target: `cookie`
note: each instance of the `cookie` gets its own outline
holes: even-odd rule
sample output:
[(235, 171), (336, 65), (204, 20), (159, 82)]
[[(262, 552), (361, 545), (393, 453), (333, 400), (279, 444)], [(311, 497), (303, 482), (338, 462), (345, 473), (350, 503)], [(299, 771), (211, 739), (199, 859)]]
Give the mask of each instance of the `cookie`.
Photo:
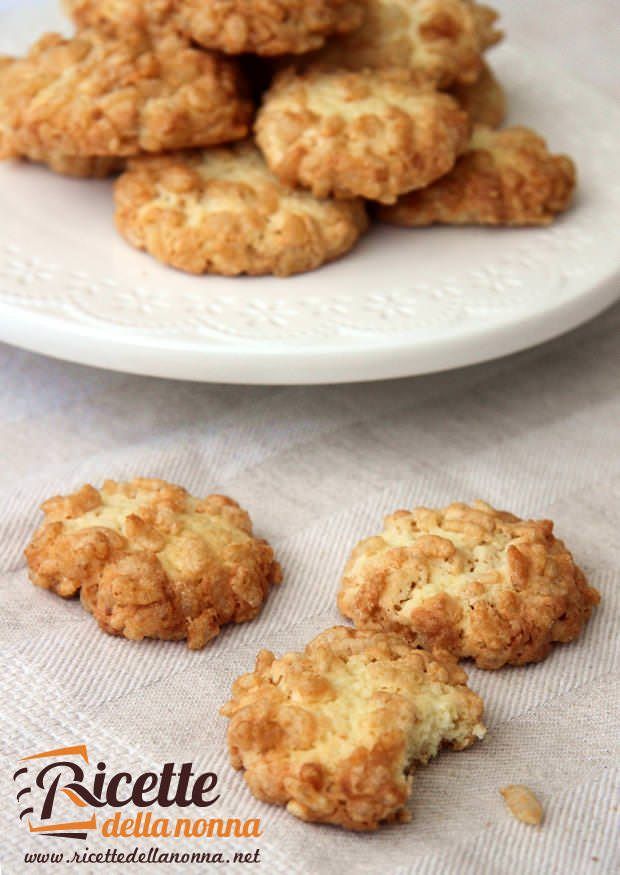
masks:
[(426, 763), (444, 745), (460, 751), (484, 736), (482, 700), (466, 686), (466, 674), (446, 655), (434, 654), (408, 645), (402, 637), (392, 634), (355, 630), (339, 626), (321, 633), (300, 653), (288, 653), (277, 660), (269, 650), (259, 653), (254, 671), (239, 678), (234, 684), (231, 699), (220, 711), (229, 718), (228, 745), (233, 767), (245, 770), (245, 780), (257, 799), (286, 807), (288, 812), (303, 820), (334, 824), (353, 830), (374, 830), (383, 822), (409, 820), (406, 804), (412, 789), (412, 770), (416, 763)]
[(152, 638), (186, 641), (190, 649), (199, 649), (218, 634), (223, 624), (250, 621), (258, 615), (272, 585), (280, 582), (281, 574), (270, 545), (254, 537), (249, 516), (234, 500), (217, 494), (198, 500), (184, 489), (161, 480), (138, 478), (126, 483), (106, 481), (100, 491), (88, 484), (74, 494), (52, 498), (44, 503), (45, 521), (25, 551), (32, 583), (68, 599), (79, 592), (83, 606), (92, 613), (104, 631), (133, 640)]
[(567, 155), (552, 155), (541, 137), (527, 128), (517, 127), (496, 131), (486, 127), (477, 127), (467, 150), (460, 158), (452, 171), (424, 190), (405, 194), (394, 205), (379, 210), (379, 218), (387, 223), (409, 227), (437, 224), (515, 226), (548, 226), (557, 215), (569, 209), (576, 183), (576, 170), (573, 161)]
[(125, 36), (130, 28), (148, 32), (156, 36), (166, 35), (170, 33), (181, 33), (177, 14), (178, 0), (63, 0), (64, 9), (79, 29), (94, 29), (108, 36)]
[(442, 510), (420, 508), (410, 511), (400, 510), (386, 518), (383, 534), (362, 541), (353, 552), (346, 567), (338, 598), (339, 610), (361, 628), (399, 632), (418, 645), (444, 648), (458, 658), (473, 658), (481, 669), (497, 669), (507, 663), (517, 665), (544, 660), (555, 642), (568, 642), (578, 637), (600, 595), (590, 586), (562, 541), (555, 539), (551, 520), (523, 520), (478, 501), (470, 505), (455, 503)]
[(482, 64), (482, 52), (502, 37), (495, 27), (497, 15), (491, 8), (465, 0), (368, 0), (368, 9), (363, 25), (349, 35), (332, 41), (318, 55), (315, 61), (327, 67), (355, 70), (367, 68), (382, 69), (397, 67), (413, 71), (420, 77), (441, 87), (447, 87), (455, 82), (472, 83), (478, 78)]
[(263, 0), (259, 2), (243, 0), (178, 0), (178, 15), (184, 32), (201, 45), (230, 54), (251, 53), (264, 56), (304, 53), (322, 46), (330, 35), (347, 33), (360, 26), (364, 17), (367, 0)]
[[(0, 154), (5, 158), (25, 159), (31, 162), (44, 164), (56, 173), (70, 177), (99, 179), (108, 177), (121, 171), (124, 166), (124, 159), (116, 157), (69, 156), (61, 152), (51, 151), (47, 152), (31, 147), (27, 155), (19, 152), (13, 138), (13, 133), (2, 126), (0, 118)], [(2, 86), (2, 61), (0, 57), (0, 90)]]
[(68, 156), (61, 153), (40, 154), (38, 158), (32, 152), (28, 160), (38, 163), (46, 164), (55, 173), (69, 177), (82, 178), (103, 179), (121, 172), (124, 167), (124, 159), (112, 157), (87, 157)]
[(312, 69), (300, 74), (289, 68), (277, 75), (260, 108), (255, 125), (256, 139), (272, 171), (285, 183), (305, 187), (318, 197), (334, 196), (340, 198), (357, 196), (392, 204), (400, 193), (427, 185), (450, 170), (460, 152), (466, 147), (469, 131), (467, 116), (452, 98), (429, 87), (418, 87), (404, 71), (362, 71), (355, 73)]
[(330, 35), (347, 33), (360, 25), (364, 17), (366, 0), (314, 0), (311, 4), (298, 0), (273, 0), (257, 3), (246, 0), (144, 0), (64, 0), (67, 11), (78, 27), (93, 27), (106, 34), (122, 35), (131, 27), (158, 34), (173, 32), (183, 34), (205, 47), (233, 55), (248, 53), (265, 56), (303, 53), (321, 47)]
[(310, 194), (286, 189), (268, 170), (257, 148), (250, 141), (233, 147), (130, 161), (129, 170), (117, 180), (115, 192), (117, 228), (130, 244), (148, 252), (163, 263), (194, 274), (213, 273), (232, 276), (240, 274), (284, 276), (313, 269), (340, 256), (351, 249), (368, 224), (363, 202), (318, 200)]
[(2, 94), (4, 83), (4, 79), (9, 69), (16, 63), (16, 59), (8, 56), (0, 56), (0, 157), (5, 158), (26, 159), (33, 162), (45, 164), (56, 173), (68, 176), (82, 178), (104, 178), (121, 170), (123, 166), (123, 159), (115, 157), (104, 157), (70, 156), (58, 151), (38, 148), (35, 144), (31, 144), (27, 154), (19, 149), (17, 144), (14, 130), (8, 123), (8, 113), (3, 109)]
[(504, 90), (488, 64), (484, 63), (482, 70), (478, 79), (472, 84), (454, 86), (450, 92), (467, 113), (472, 124), (477, 125), (484, 125), (491, 128), (499, 128), (504, 121), (506, 114), (506, 98)]
[(33, 46), (27, 56), (5, 66), (1, 72), (0, 105), (0, 130), (5, 132), (0, 143), (0, 157), (61, 154), (82, 157), (129, 156), (143, 151), (150, 152), (214, 144), (242, 138), (248, 132), (254, 107), (245, 94), (240, 72), (235, 62), (189, 47), (175, 38), (152, 40), (145, 34), (131, 30), (122, 40), (104, 38), (93, 31), (84, 31), (74, 38), (66, 39), (57, 34), (48, 34)]
[(501, 42), (504, 36), (503, 32), (498, 26), (498, 22), (500, 15), (498, 11), (491, 6), (476, 2), (476, 0), (463, 0), (469, 7), (474, 17), (475, 27), (479, 48), (483, 52)]
[(4, 81), (15, 62), (15, 58), (4, 55), (0, 55), (0, 159), (16, 158), (20, 157), (15, 144), (13, 131), (8, 124), (8, 114), (3, 104), (2, 94), (4, 89)]

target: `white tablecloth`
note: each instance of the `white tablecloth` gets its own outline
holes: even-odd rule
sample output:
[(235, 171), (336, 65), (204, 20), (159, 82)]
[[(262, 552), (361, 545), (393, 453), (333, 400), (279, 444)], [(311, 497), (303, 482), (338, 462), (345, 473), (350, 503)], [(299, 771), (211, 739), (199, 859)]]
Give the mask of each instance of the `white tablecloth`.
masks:
[[(436, 376), (378, 384), (320, 388), (245, 388), (170, 382), (110, 373), (57, 362), (0, 345), (0, 666), (3, 820), (0, 830), (2, 872), (99, 872), (101, 865), (25, 865), (24, 852), (58, 849), (70, 857), (67, 840), (34, 838), (18, 820), (12, 774), (21, 755), (85, 741), (93, 758), (106, 760), (111, 770), (145, 771), (171, 759), (218, 773), (221, 799), (208, 816), (261, 817), (261, 839), (185, 840), (185, 850), (261, 851), (263, 873), (394, 873), (446, 875), (604, 875), (619, 871), (618, 849), (618, 637), (620, 542), (620, 305), (591, 323), (557, 341), (501, 361)], [(466, 753), (445, 753), (415, 776), (411, 823), (364, 836), (303, 823), (254, 799), (228, 763), (224, 741), (226, 721), (216, 713), (236, 675), (250, 668), (258, 648), (294, 649), (340, 619), (333, 600), (345, 556), (357, 539), (376, 530), (384, 513), (419, 503), (434, 505), (479, 497), (524, 515), (551, 517), (604, 599), (579, 642), (559, 648), (541, 665), (492, 673), (470, 670), (470, 683), (486, 700), (489, 737)], [(165, 477), (201, 494), (219, 490), (233, 495), (251, 511), (258, 532), (275, 544), (286, 578), (256, 622), (227, 630), (202, 653), (190, 653), (181, 643), (131, 643), (103, 635), (80, 607), (29, 586), (22, 551), (38, 519), (37, 506), (45, 497), (83, 483), (140, 474)], [(530, 0), (513, 3), (500, 2), (510, 34), (532, 47), (532, 64), (543, 49), (620, 97), (620, 49), (617, 0)], [(506, 814), (498, 790), (511, 782), (524, 782), (538, 792), (547, 813), (542, 828), (525, 827)], [(176, 850), (180, 842), (91, 839), (88, 846)], [(200, 872), (209, 866), (111, 866), (110, 872)], [(214, 865), (219, 871), (244, 872), (247, 866)]]

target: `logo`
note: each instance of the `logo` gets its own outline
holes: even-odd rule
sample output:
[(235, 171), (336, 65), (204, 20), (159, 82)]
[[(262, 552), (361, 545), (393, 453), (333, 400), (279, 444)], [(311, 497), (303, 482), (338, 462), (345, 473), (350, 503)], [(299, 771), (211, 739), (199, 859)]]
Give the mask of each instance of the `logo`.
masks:
[[(221, 798), (217, 791), (218, 777), (214, 772), (197, 773), (191, 761), (182, 763), (165, 762), (159, 771), (144, 772), (135, 776), (129, 771), (109, 772), (104, 760), (91, 765), (86, 743), (31, 754), (22, 758), (13, 776), (19, 809), (19, 819), (26, 824), (30, 834), (82, 840), (94, 832), (106, 837), (188, 837), (201, 838), (256, 837), (262, 835), (259, 819), (168, 817), (154, 815), (148, 808), (208, 809)], [(138, 809), (129, 816), (123, 816), (123, 810), (129, 807)]]
[[(93, 813), (86, 819), (84, 809), (88, 808), (88, 802), (80, 782), (84, 780), (84, 770), (73, 760), (66, 757), (75, 757), (89, 763), (86, 745), (82, 744), (38, 753), (24, 757), (20, 762), (30, 764), (18, 768), (13, 776), (13, 780), (22, 784), (30, 778), (32, 779), (16, 793), (17, 802), (25, 805), (18, 814), (22, 822), (26, 816), (30, 833), (78, 839), (86, 839), (88, 831), (96, 829), (96, 817)], [(53, 815), (56, 798), (60, 792), (77, 808), (76, 817), (68, 820), (63, 818), (55, 821)], [(32, 762), (43, 759), (52, 761), (35, 771)], [(43, 791), (41, 804), (35, 812), (38, 790)]]

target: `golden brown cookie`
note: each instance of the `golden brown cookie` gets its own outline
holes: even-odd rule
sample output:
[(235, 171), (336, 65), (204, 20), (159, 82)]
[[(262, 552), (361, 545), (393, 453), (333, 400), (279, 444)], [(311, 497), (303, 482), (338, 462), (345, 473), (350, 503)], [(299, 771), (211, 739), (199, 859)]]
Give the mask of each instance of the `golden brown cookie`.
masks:
[(312, 0), (311, 4), (297, 0), (269, 0), (258, 3), (247, 0), (62, 0), (67, 12), (79, 28), (94, 28), (105, 34), (122, 36), (131, 28), (147, 31), (157, 36), (170, 33), (183, 34), (206, 47), (234, 55), (249, 53), (266, 56), (303, 53), (322, 46), (330, 35), (347, 33), (361, 25), (365, 12), (366, 0)]
[(95, 29), (103, 34), (124, 37), (131, 28), (141, 30), (158, 36), (181, 32), (177, 12), (179, 0), (62, 0), (66, 11), (79, 29)]
[(171, 640), (187, 639), (188, 647), (198, 650), (219, 633), (222, 624), (247, 622), (258, 615), (272, 585), (280, 582), (281, 574), (270, 545), (254, 537), (249, 516), (234, 500), (217, 494), (198, 500), (184, 489), (161, 480), (138, 478), (126, 483), (106, 481), (100, 491), (88, 485), (71, 495), (54, 497), (43, 504), (46, 519), (26, 550), (31, 582), (68, 599), (80, 592), (83, 606), (92, 613), (104, 631), (133, 640), (152, 638)]
[(474, 132), (468, 150), (460, 157), (452, 171), (424, 190), (404, 194), (394, 205), (380, 209), (378, 215), (383, 222), (407, 227), (424, 226), (435, 224), (518, 226), (548, 225), (570, 205), (576, 182), (576, 170), (573, 162), (567, 155), (551, 155), (544, 140), (530, 129), (516, 127), (497, 131), (479, 126)]
[(321, 633), (300, 653), (288, 653), (277, 660), (269, 650), (259, 653), (254, 671), (241, 677), (234, 683), (231, 700), (220, 710), (229, 719), (228, 744), (233, 767), (245, 770), (245, 779), (254, 795), (260, 800), (281, 805), (301, 820), (335, 824), (354, 830), (374, 830), (383, 822), (409, 820), (406, 803), (411, 793), (413, 766), (436, 755), (443, 744), (461, 751), (486, 734), (482, 721), (483, 701), (466, 686), (467, 677), (450, 657), (411, 647), (398, 635), (355, 630), (339, 626)]
[[(5, 157), (24, 159), (30, 162), (44, 164), (56, 173), (67, 177), (100, 179), (106, 178), (120, 172), (124, 166), (124, 159), (115, 157), (70, 156), (62, 153), (40, 151), (34, 148), (29, 149), (29, 155), (19, 154), (11, 141), (9, 145), (9, 132), (0, 127), (0, 153)], [(2, 76), (0, 71), (0, 89), (2, 81)]]
[(179, 18), (185, 33), (203, 46), (230, 54), (251, 53), (266, 56), (303, 53), (321, 47), (330, 35), (347, 33), (359, 27), (364, 17), (367, 0), (275, 0), (198, 0), (177, 0)]
[(477, 79), (481, 69), (483, 51), (502, 37), (495, 27), (497, 15), (491, 8), (465, 0), (368, 0), (368, 10), (363, 25), (349, 35), (332, 41), (318, 54), (316, 61), (324, 66), (349, 70), (399, 68), (412, 70), (419, 77), (445, 88), (455, 82), (471, 83)]
[(363, 202), (318, 200), (309, 193), (287, 189), (268, 170), (257, 148), (250, 141), (230, 148), (133, 160), (116, 184), (116, 221), (120, 233), (135, 247), (145, 250), (164, 263), (191, 273), (240, 274), (285, 276), (313, 269), (349, 251), (368, 225)]
[(477, 0), (463, 0), (469, 6), (473, 13), (478, 43), (481, 51), (485, 51), (497, 44), (503, 39), (504, 35), (503, 31), (498, 28), (499, 12), (491, 6), (477, 2)]
[(440, 511), (423, 508), (399, 511), (386, 518), (383, 534), (363, 540), (352, 553), (345, 570), (338, 601), (341, 612), (361, 628), (399, 632), (418, 645), (445, 648), (457, 658), (473, 658), (481, 669), (497, 669), (507, 663), (519, 665), (544, 659), (555, 642), (568, 642), (578, 637), (600, 595), (590, 586), (562, 541), (555, 539), (551, 520), (527, 521), (478, 501), (470, 506), (457, 502)]
[[(71, 177), (101, 179), (109, 177), (121, 172), (124, 166), (124, 159), (111, 157), (79, 157), (52, 153), (45, 155), (41, 155), (37, 162), (46, 164), (51, 170), (58, 174)], [(33, 153), (27, 158), (31, 161), (37, 161)]]
[(245, 95), (239, 70), (235, 62), (189, 47), (174, 37), (155, 41), (139, 31), (132, 30), (122, 39), (106, 39), (92, 31), (82, 31), (74, 39), (66, 39), (57, 34), (48, 34), (33, 46), (27, 56), (4, 66), (1, 72), (0, 105), (0, 157), (23, 156), (71, 155), (81, 157), (128, 156), (144, 151), (149, 152), (214, 144), (242, 138), (248, 132), (253, 113), (252, 103)]
[(317, 69), (298, 74), (290, 68), (277, 75), (259, 110), (255, 128), (257, 141), (272, 171), (285, 183), (308, 188), (318, 197), (360, 197), (392, 204), (400, 193), (429, 184), (452, 168), (457, 156), (466, 147), (469, 131), (467, 116), (452, 98), (429, 87), (416, 86), (405, 71), (329, 72)]
[(13, 66), (15, 62), (15, 58), (4, 55), (0, 55), (0, 159), (13, 158), (20, 157), (15, 145), (14, 140), (13, 132), (8, 123), (8, 113), (3, 100), (4, 81), (9, 71)]
[[(56, 173), (67, 176), (83, 178), (103, 178), (111, 175), (121, 170), (123, 166), (123, 159), (114, 157), (96, 157), (70, 156), (61, 152), (41, 150), (32, 144), (28, 155), (20, 152), (15, 141), (14, 131), (8, 122), (8, 114), (0, 96), (0, 154), (4, 158), (25, 158), (30, 161), (45, 164)], [(4, 86), (4, 78), (10, 69), (16, 62), (15, 58), (7, 56), (0, 56), (0, 95)]]
[(455, 97), (459, 104), (467, 113), (473, 125), (484, 125), (491, 128), (499, 128), (504, 121), (506, 114), (506, 98), (504, 90), (488, 64), (484, 63), (483, 68), (478, 79), (473, 83), (465, 85), (457, 85), (452, 88), (450, 93)]

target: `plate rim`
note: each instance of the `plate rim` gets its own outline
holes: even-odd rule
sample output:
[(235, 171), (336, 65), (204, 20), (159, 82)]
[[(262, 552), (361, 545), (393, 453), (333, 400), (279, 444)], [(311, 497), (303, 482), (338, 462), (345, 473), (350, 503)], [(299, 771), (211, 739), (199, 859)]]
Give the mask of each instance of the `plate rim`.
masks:
[[(357, 383), (427, 375), (496, 360), (534, 347), (568, 333), (612, 306), (620, 297), (620, 268), (594, 288), (588, 288), (580, 297), (560, 302), (541, 319), (540, 314), (525, 314), (520, 321), (494, 327), (492, 332), (482, 325), (473, 337), (446, 338), (444, 342), (429, 340), (412, 346), (406, 340), (361, 348), (349, 347), (338, 351), (340, 376), (333, 377), (333, 349), (324, 348), (295, 350), (260, 347), (252, 349), (252, 365), (244, 364), (238, 350), (204, 348), (197, 342), (178, 348), (172, 340), (163, 338), (117, 337), (114, 345), (134, 354), (134, 360), (116, 368), (107, 353), (87, 344), (93, 339), (107, 339), (96, 326), (80, 325), (70, 334), (63, 330), (63, 321), (48, 314), (29, 313), (20, 328), (20, 311), (12, 307), (13, 323), (18, 330), (11, 332), (12, 340), (6, 339), (0, 324), (0, 340), (23, 349), (63, 361), (124, 373), (168, 379), (247, 385), (320, 385)], [(41, 341), (31, 333), (39, 321), (49, 330)], [(451, 346), (449, 362), (440, 363), (443, 344)], [(160, 361), (143, 364), (143, 356), (161, 355)], [(529, 330), (527, 342), (515, 335), (516, 325), (520, 332)], [(374, 376), (359, 368), (362, 364), (371, 364)], [(484, 341), (475, 351), (471, 348), (472, 339)], [(286, 377), (279, 370), (283, 359), (287, 363)], [(581, 308), (586, 298), (587, 308)], [(0, 303), (0, 318), (4, 309)], [(454, 346), (466, 349), (456, 351)]]

